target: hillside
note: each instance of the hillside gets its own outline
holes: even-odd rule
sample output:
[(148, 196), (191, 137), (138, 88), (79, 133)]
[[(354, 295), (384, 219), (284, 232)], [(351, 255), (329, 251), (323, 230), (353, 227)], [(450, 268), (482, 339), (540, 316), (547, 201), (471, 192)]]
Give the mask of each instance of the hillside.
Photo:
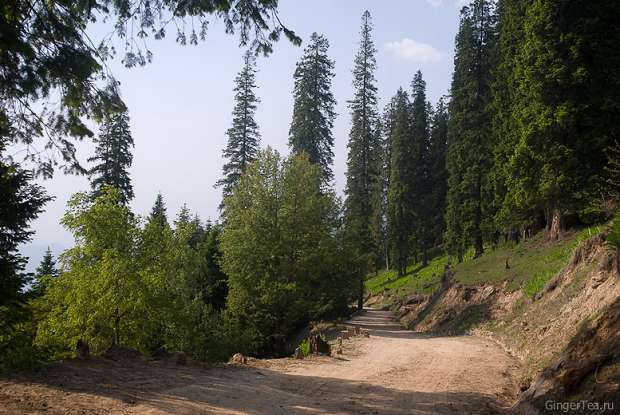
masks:
[[(538, 234), (518, 245), (507, 244), (491, 249), (478, 259), (469, 259), (448, 268), (448, 257), (438, 256), (425, 267), (411, 267), (408, 274), (398, 279), (393, 273), (382, 273), (367, 280), (368, 304), (393, 310), (403, 324), (415, 331), (445, 335), (474, 334), (486, 336), (496, 341), (520, 360), (523, 367), (521, 385), (523, 401), (554, 393), (559, 397), (596, 396), (601, 401), (618, 393), (618, 348), (613, 347), (618, 337), (617, 312), (620, 301), (620, 281), (618, 277), (617, 258), (605, 246), (606, 232), (596, 227), (568, 233), (558, 242), (546, 242), (543, 234)], [(566, 362), (566, 355), (579, 356)]]

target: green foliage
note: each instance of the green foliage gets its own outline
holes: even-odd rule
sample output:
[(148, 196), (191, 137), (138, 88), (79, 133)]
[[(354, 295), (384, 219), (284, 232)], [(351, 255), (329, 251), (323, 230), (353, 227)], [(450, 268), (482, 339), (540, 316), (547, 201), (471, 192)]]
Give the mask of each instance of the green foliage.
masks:
[(228, 141), (227, 146), (223, 153), (224, 158), (229, 159), (223, 167), (223, 178), (216, 184), (223, 187), (224, 198), (229, 195), (248, 165), (256, 158), (259, 147), (260, 137), (259, 129), (254, 117), (260, 99), (255, 95), (254, 91), (257, 87), (255, 80), (255, 75), (257, 71), (255, 57), (250, 50), (244, 54), (244, 66), (235, 79), (234, 97), (235, 105), (232, 115), (232, 127), (227, 130)]
[(449, 122), (448, 109), (444, 97), (441, 97), (435, 110), (431, 115), (431, 123), (430, 140), (428, 160), (430, 187), (428, 199), (428, 209), (426, 217), (429, 229), (429, 240), (430, 246), (440, 246), (443, 241), (443, 237), (445, 230), (445, 219), (447, 183), (446, 157), (447, 153), (448, 137), (448, 120)]
[(40, 264), (37, 268), (35, 273), (31, 291), (33, 296), (41, 295), (45, 290), (46, 284), (48, 283), (47, 279), (52, 279), (58, 276), (58, 270), (56, 267), (56, 263), (51, 252), (50, 248), (48, 247)]
[(62, 221), (66, 228), (74, 234), (76, 245), (61, 256), (64, 272), (50, 284), (46, 293), (41, 299), (42, 307), (47, 308), (46, 316), (39, 326), (36, 344), (71, 349), (80, 338), (87, 341), (95, 353), (100, 352), (112, 344), (123, 344), (135, 347), (141, 324), (147, 314), (148, 294), (153, 290), (145, 289), (136, 266), (136, 257), (138, 232), (136, 220), (127, 207), (120, 204), (121, 192), (109, 187), (103, 189), (102, 195), (94, 201), (84, 193), (75, 194), (68, 203), (68, 210)]
[(367, 291), (374, 295), (382, 292), (385, 290), (407, 294), (412, 292), (425, 293), (429, 293), (435, 290), (439, 285), (439, 281), (445, 267), (449, 261), (447, 255), (439, 255), (429, 260), (427, 266), (421, 263), (409, 266), (406, 272), (403, 276), (398, 276), (397, 272), (393, 270), (384, 271), (366, 280), (365, 285)]
[(410, 239), (412, 235), (414, 224), (414, 212), (412, 208), (412, 198), (415, 176), (413, 163), (415, 158), (411, 156), (414, 152), (411, 134), (411, 118), (409, 112), (410, 105), (407, 93), (400, 88), (394, 98), (393, 119), (391, 123), (390, 152), (390, 175), (387, 200), (388, 228), (388, 234), (391, 246), (394, 252), (395, 267), (400, 275), (404, 275), (410, 251)]
[(30, 240), (33, 233), (29, 228), (29, 224), (38, 217), (44, 204), (50, 200), (41, 187), (31, 183), (31, 175), (14, 164), (6, 164), (0, 160), (0, 321), (0, 371), (22, 366), (30, 366), (37, 358), (31, 347), (32, 330), (31, 326), (32, 312), (27, 304), (30, 294), (25, 292), (27, 284), (31, 281), (31, 276), (23, 271), (27, 260), (18, 253), (19, 245)]
[(412, 168), (412, 185), (409, 196), (411, 203), (409, 207), (414, 215), (412, 234), (413, 238), (412, 248), (423, 256), (423, 261), (427, 261), (427, 253), (431, 246), (431, 228), (432, 224), (431, 217), (433, 213), (431, 202), (433, 188), (431, 168), (430, 147), (430, 105), (426, 99), (426, 83), (423, 79), (422, 74), (419, 70), (415, 75), (411, 85), (412, 89), (411, 116), (412, 127), (411, 136), (411, 151), (408, 155)]
[(619, 251), (620, 247), (620, 211), (618, 211), (615, 216), (612, 222), (609, 233), (606, 240), (607, 245)]
[(446, 243), (449, 252), (460, 258), (469, 246), (474, 246), (476, 256), (481, 256), (483, 249), (485, 222), (490, 216), (492, 209), (492, 196), (490, 180), (490, 173), (492, 165), (493, 141), (490, 106), (493, 69), (495, 62), (496, 28), (496, 17), (493, 11), (493, 2), (489, 0), (474, 0), (470, 6), (462, 8), (460, 25), (456, 40), (455, 65), (451, 89), (450, 113), (447, 164), (449, 177), (448, 184), (446, 220), (447, 224)]
[(89, 343), (92, 353), (100, 353), (113, 344), (134, 348), (144, 353), (153, 353), (163, 350), (184, 350), (195, 358), (209, 361), (222, 359), (229, 349), (224, 320), (219, 311), (224, 303), (226, 277), (219, 269), (218, 226), (208, 225), (205, 229), (196, 217), (192, 218), (187, 208), (182, 209), (173, 230), (163, 218), (163, 198), (158, 197), (152, 214), (142, 228), (127, 206), (122, 204), (120, 190), (108, 187), (94, 200), (84, 193), (78, 193), (70, 200), (63, 224), (75, 235), (76, 245), (61, 255), (63, 273), (56, 278), (45, 278), (45, 295), (32, 300), (38, 321), (35, 346), (52, 351), (55, 357), (65, 356), (74, 349), (76, 342), (81, 339)]
[[(127, 42), (123, 62), (128, 67), (149, 63), (153, 54), (148, 48), (148, 38), (160, 39), (165, 37), (169, 25), (175, 27), (177, 42), (195, 44), (205, 39), (209, 20), (221, 20), (227, 33), (238, 33), (241, 46), (248, 46), (255, 52), (270, 54), (273, 45), (282, 34), (298, 46), (302, 40), (280, 22), (276, 0), (208, 0), (197, 3), (177, 1), (135, 3), (129, 0), (84, 2), (66, 2), (61, 5), (38, 0), (31, 1), (20, 0), (2, 5), (0, 15), (2, 70), (0, 74), (0, 94), (4, 101), (0, 113), (0, 140), (3, 148), (6, 142), (23, 144), (28, 150), (28, 158), (38, 163), (42, 174), (51, 175), (58, 159), (64, 162), (63, 169), (71, 171), (83, 171), (75, 156), (75, 146), (70, 138), (93, 137), (84, 119), (102, 120), (118, 102), (98, 86), (98, 81), (107, 75), (105, 61), (116, 53), (110, 38), (96, 46), (85, 34), (87, 25), (98, 20), (109, 20), (115, 34)], [(45, 152), (31, 151), (30, 146), (36, 138), (48, 137), (48, 141), (32, 148), (46, 148)], [(186, 19), (192, 19), (191, 30), (188, 34), (184, 28)]]
[(618, 64), (617, 43), (620, 39), (617, 31), (608, 31), (614, 24), (611, 17), (620, 11), (618, 2), (591, 1), (557, 2), (530, 0), (526, 2), (504, 1), (500, 9), (501, 29), (500, 44), (501, 68), (496, 97), (498, 135), (506, 134), (497, 151), (499, 195), (498, 199), (502, 205), (500, 220), (505, 225), (521, 224), (536, 215), (544, 213), (548, 230), (554, 220), (560, 222), (565, 215), (577, 213), (582, 221), (588, 223), (601, 219), (600, 196), (610, 193), (605, 187), (605, 150), (618, 139), (618, 127), (615, 121), (620, 113), (618, 90), (620, 79), (615, 72), (604, 69)]
[(333, 123), (336, 115), (334, 108), (336, 101), (331, 91), (331, 83), (334, 76), (334, 61), (330, 60), (327, 54), (329, 43), (325, 37), (316, 33), (313, 33), (301, 59), (297, 64), (293, 77), (294, 81), (293, 100), (294, 98), (293, 115), (289, 133), (289, 145), (293, 153), (298, 154), (305, 151), (311, 161), (321, 166), (322, 182), (326, 186), (333, 178), (331, 167), (333, 160), (333, 137), (332, 133)]
[(269, 338), (290, 334), (301, 323), (346, 310), (352, 295), (352, 279), (350, 257), (343, 249), (339, 227), (339, 209), (334, 194), (321, 190), (321, 169), (304, 154), (283, 161), (277, 152), (269, 149), (259, 153), (258, 159), (250, 165), (230, 197), (225, 200), (226, 225), (222, 234), (223, 270), (229, 276), (228, 313), (239, 331), (249, 334), (247, 353), (270, 353)]
[(536, 274), (527, 281), (523, 286), (523, 291), (526, 296), (532, 297), (536, 294), (541, 291), (547, 282), (557, 274), (550, 270), (546, 270), (538, 274)]
[[(485, 255), (479, 258), (464, 261), (454, 266), (457, 280), (466, 284), (497, 283), (507, 281), (510, 289), (516, 289), (528, 286), (527, 290), (531, 291), (538, 287), (542, 287), (548, 280), (559, 272), (566, 263), (576, 246), (584, 240), (600, 231), (600, 227), (595, 226), (568, 233), (560, 240), (556, 242), (547, 242), (544, 231), (519, 244), (508, 242), (488, 251)], [(505, 263), (508, 259), (510, 268), (506, 270)]]
[[(386, 290), (400, 298), (405, 297), (413, 292), (425, 294), (431, 293), (439, 287), (440, 279), (446, 265), (451, 264), (457, 282), (468, 285), (491, 284), (497, 285), (507, 282), (509, 290), (523, 289), (523, 293), (531, 297), (538, 293), (550, 279), (557, 275), (566, 264), (575, 248), (582, 242), (603, 230), (599, 225), (566, 234), (563, 239), (556, 242), (546, 242), (544, 231), (519, 244), (509, 242), (488, 250), (481, 256), (475, 259), (473, 247), (464, 257), (462, 263), (454, 264), (447, 255), (435, 256), (426, 267), (420, 263), (409, 266), (405, 275), (399, 277), (395, 271), (390, 270), (369, 278), (365, 282), (366, 292), (376, 295)], [(506, 269), (506, 259), (511, 267)]]
[[(364, 265), (364, 269), (359, 269), (359, 278), (363, 278), (366, 272), (377, 267), (380, 258), (384, 256), (384, 215), (382, 203), (381, 173), (383, 164), (383, 152), (378, 121), (377, 100), (377, 91), (375, 75), (376, 67), (376, 50), (372, 36), (372, 25), (369, 12), (365, 11), (362, 17), (361, 38), (353, 71), (354, 98), (348, 102), (351, 111), (352, 125), (349, 133), (345, 210), (347, 238), (356, 255)], [(363, 293), (359, 292), (358, 306), (361, 307)]]
[(311, 354), (311, 348), (310, 341), (306, 338), (307, 339), (303, 339), (299, 346), (303, 356), (307, 357), (308, 356)]
[[(88, 161), (97, 163), (88, 171), (94, 196), (99, 196), (107, 185), (121, 190), (121, 203), (127, 203), (134, 197), (133, 188), (128, 170), (131, 166), (133, 159), (131, 148), (135, 145), (130, 130), (127, 108), (123, 104), (119, 104), (118, 108), (114, 108), (112, 112), (105, 115), (101, 125), (99, 137), (93, 140), (97, 144), (94, 157), (89, 157)], [(118, 96), (118, 83), (112, 79), (107, 88), (111, 96)], [(120, 102), (120, 98), (116, 100)]]
[(6, 314), (10, 309), (14, 309), (24, 302), (22, 291), (30, 280), (29, 276), (23, 272), (26, 260), (18, 252), (19, 245), (30, 240), (33, 233), (29, 228), (30, 222), (37, 218), (42, 210), (43, 205), (51, 199), (45, 193), (43, 188), (31, 182), (32, 178), (30, 173), (21, 169), (16, 164), (6, 164), (0, 160), (0, 227), (2, 231), (0, 235), (0, 308), (2, 315), (1, 322), (7, 322), (11, 320)]

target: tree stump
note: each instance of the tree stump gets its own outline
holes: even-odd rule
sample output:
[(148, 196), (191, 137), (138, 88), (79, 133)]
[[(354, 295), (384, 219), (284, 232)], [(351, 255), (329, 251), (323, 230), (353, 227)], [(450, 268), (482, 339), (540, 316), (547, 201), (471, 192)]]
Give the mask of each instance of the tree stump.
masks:
[(312, 353), (316, 354), (320, 354), (331, 355), (331, 348), (329, 344), (325, 341), (318, 335), (312, 335), (310, 338), (310, 348)]
[(80, 340), (77, 341), (76, 348), (76, 354), (77, 358), (82, 360), (87, 359), (90, 357), (90, 353), (88, 344), (84, 341), (80, 339)]

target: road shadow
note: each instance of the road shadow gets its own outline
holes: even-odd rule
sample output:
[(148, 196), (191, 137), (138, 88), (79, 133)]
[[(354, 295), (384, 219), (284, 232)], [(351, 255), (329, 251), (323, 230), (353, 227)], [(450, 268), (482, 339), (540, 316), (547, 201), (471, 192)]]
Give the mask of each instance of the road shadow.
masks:
[(101, 413), (98, 407), (84, 413), (84, 406), (74, 408), (66, 405), (58, 409), (53, 405), (55, 393), (65, 396), (69, 393), (75, 393), (78, 400), (90, 395), (110, 398), (126, 403), (126, 413), (163, 413), (176, 414), (241, 413), (258, 415), (335, 413), (340, 414), (385, 414), (389, 415), (420, 414), (504, 414), (509, 412), (492, 396), (476, 393), (448, 391), (442, 392), (404, 391), (365, 382), (278, 372), (269, 369), (244, 366), (230, 366), (207, 369), (191, 366), (179, 366), (168, 363), (138, 362), (112, 362), (102, 358), (89, 362), (69, 362), (57, 365), (46, 373), (33, 376), (23, 376), (17, 381), (44, 385), (46, 390), (31, 397), (22, 394), (20, 399), (32, 411), (38, 403), (46, 414), (64, 414)]

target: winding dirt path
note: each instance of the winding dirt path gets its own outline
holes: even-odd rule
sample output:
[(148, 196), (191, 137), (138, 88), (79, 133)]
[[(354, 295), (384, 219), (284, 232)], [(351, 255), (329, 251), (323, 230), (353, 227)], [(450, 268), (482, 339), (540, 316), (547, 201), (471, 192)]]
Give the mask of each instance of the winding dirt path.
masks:
[(191, 366), (184, 367), (162, 362), (115, 362), (100, 360), (88, 362), (67, 362), (50, 371), (39, 379), (0, 380), (0, 414), (131, 414), (135, 415), (190, 414), (402, 414), (487, 414), (504, 413), (514, 398), (518, 368), (517, 363), (492, 342), (478, 337), (427, 337), (401, 329), (394, 321), (389, 312), (368, 310), (347, 323), (370, 330), (370, 338), (355, 337), (345, 341), (342, 355), (315, 357), (303, 360), (284, 359), (256, 360), (245, 366), (230, 365), (207, 369)]

